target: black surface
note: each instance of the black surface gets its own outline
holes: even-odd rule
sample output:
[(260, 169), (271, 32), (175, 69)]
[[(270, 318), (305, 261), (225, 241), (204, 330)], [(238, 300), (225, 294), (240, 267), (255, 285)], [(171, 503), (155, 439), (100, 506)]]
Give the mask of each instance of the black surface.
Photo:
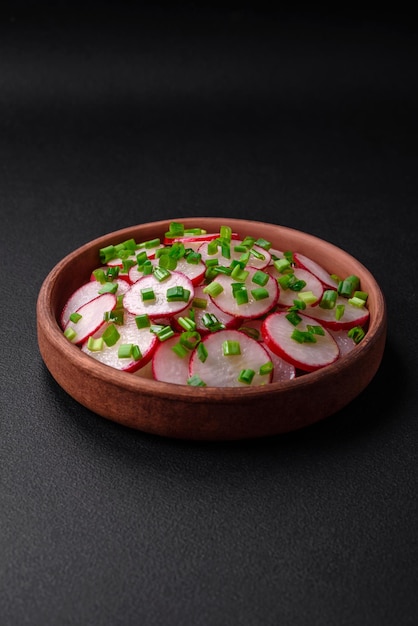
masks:
[[(417, 623), (417, 485), (417, 360), (416, 305), (417, 238), (414, 221), (417, 204), (417, 32), (408, 15), (273, 11), (244, 5), (149, 5), (135, 11), (126, 3), (100, 12), (63, 2), (60, 13), (30, 2), (3, 8), (0, 26), (0, 230), (2, 274), (0, 472), (0, 621), (2, 626), (113, 625), (297, 625), (404, 626)], [(388, 302), (388, 346), (379, 372), (361, 396), (339, 414), (301, 432), (260, 441), (222, 444), (189, 443), (150, 436), (107, 422), (77, 404), (56, 385), (43, 364), (37, 348), (35, 306), (42, 280), (63, 256), (89, 240), (116, 229), (151, 220), (200, 215), (259, 219), (308, 231), (350, 252), (368, 267), (382, 287)]]

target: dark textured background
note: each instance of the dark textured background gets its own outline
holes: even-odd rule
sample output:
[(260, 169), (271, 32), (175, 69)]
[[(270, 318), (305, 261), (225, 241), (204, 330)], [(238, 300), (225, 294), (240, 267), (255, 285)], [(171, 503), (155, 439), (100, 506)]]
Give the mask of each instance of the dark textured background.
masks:
[[(2, 626), (165, 626), (275, 626), (279, 625), (404, 626), (417, 623), (418, 523), (416, 270), (417, 146), (417, 31), (410, 15), (400, 13), (293, 11), (248, 3), (94, 4), (59, 2), (51, 8), (38, 2), (3, 3), (0, 24), (0, 230), (2, 287), (0, 433), (0, 622)], [(347, 250), (371, 269), (387, 298), (389, 328), (386, 352), (379, 372), (361, 396), (339, 414), (301, 432), (260, 441), (222, 444), (187, 443), (134, 432), (99, 418), (76, 403), (57, 386), (43, 364), (37, 348), (35, 306), (41, 282), (59, 259), (90, 239), (133, 224), (184, 215), (254, 218), (306, 230)]]

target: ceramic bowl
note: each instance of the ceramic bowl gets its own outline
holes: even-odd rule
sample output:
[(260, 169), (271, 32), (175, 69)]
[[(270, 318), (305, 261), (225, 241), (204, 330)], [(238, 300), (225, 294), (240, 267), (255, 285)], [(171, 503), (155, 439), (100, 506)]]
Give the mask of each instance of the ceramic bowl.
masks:
[[(384, 297), (376, 281), (366, 267), (348, 253), (330, 243), (311, 235), (286, 227), (255, 221), (201, 217), (187, 218), (180, 217), (126, 228), (100, 237), (84, 245), (67, 256), (55, 266), (43, 282), (37, 301), (37, 328), (40, 353), (48, 370), (60, 386), (75, 400), (100, 416), (138, 430), (162, 436), (195, 440), (235, 440), (276, 435), (305, 427), (339, 411), (363, 391), (375, 375), (381, 362), (385, 346), (387, 321)], [(139, 242), (161, 237), (168, 228), (171, 221), (182, 222), (187, 228), (198, 226), (215, 233), (222, 224), (228, 225), (243, 238), (247, 235), (262, 237), (272, 242), (274, 248), (292, 250), (309, 256), (331, 272), (341, 276), (355, 274), (360, 277), (362, 289), (368, 292), (369, 326), (365, 338), (349, 353), (332, 364), (289, 381), (251, 388), (198, 388), (161, 382), (113, 369), (94, 360), (65, 338), (57, 320), (68, 297), (75, 289), (88, 280), (93, 269), (98, 268), (98, 252), (100, 248), (132, 238)]]

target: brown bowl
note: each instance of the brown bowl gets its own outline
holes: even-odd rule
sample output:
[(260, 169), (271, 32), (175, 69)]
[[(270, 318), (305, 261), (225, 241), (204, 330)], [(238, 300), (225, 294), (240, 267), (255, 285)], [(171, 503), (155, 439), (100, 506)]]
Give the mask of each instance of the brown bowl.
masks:
[[(46, 366), (59, 385), (78, 402), (103, 417), (142, 431), (164, 436), (197, 440), (234, 440), (279, 434), (302, 428), (333, 414), (348, 404), (365, 389), (374, 376), (381, 362), (385, 346), (387, 321), (384, 297), (372, 274), (358, 261), (346, 252), (314, 236), (289, 228), (261, 222), (235, 219), (195, 217), (154, 222), (122, 229), (89, 242), (67, 256), (53, 268), (42, 285), (37, 302), (37, 328), (39, 349)], [(251, 388), (206, 388), (160, 382), (113, 369), (94, 360), (65, 338), (57, 320), (69, 295), (90, 277), (91, 271), (98, 266), (98, 252), (100, 248), (132, 238), (139, 242), (164, 235), (171, 221), (182, 222), (187, 228), (198, 226), (215, 233), (222, 224), (228, 225), (242, 237), (253, 235), (272, 241), (274, 248), (297, 251), (314, 259), (329, 271), (341, 276), (355, 274), (360, 277), (362, 289), (368, 292), (369, 324), (366, 336), (355, 349), (331, 365), (289, 381)]]

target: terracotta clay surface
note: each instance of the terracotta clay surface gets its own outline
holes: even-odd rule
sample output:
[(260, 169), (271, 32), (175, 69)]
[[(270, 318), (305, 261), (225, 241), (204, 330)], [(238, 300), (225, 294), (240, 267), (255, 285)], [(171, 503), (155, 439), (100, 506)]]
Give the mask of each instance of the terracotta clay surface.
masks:
[[(348, 253), (321, 239), (289, 228), (255, 221), (199, 217), (180, 218), (130, 227), (108, 234), (86, 244), (67, 256), (53, 268), (42, 285), (37, 302), (37, 328), (39, 349), (47, 368), (58, 383), (73, 399), (103, 417), (136, 429), (163, 436), (200, 440), (234, 440), (280, 434), (307, 426), (337, 412), (361, 393), (373, 378), (381, 362), (385, 346), (387, 321), (384, 297), (371, 273)], [(210, 232), (218, 231), (222, 224), (228, 225), (243, 238), (247, 235), (262, 237), (272, 242), (274, 248), (302, 253), (314, 259), (330, 272), (343, 276), (355, 274), (360, 277), (362, 289), (369, 293), (370, 322), (366, 337), (353, 351), (327, 367), (284, 383), (274, 383), (261, 388), (197, 388), (160, 382), (112, 369), (92, 359), (65, 338), (57, 320), (69, 295), (90, 277), (92, 270), (99, 266), (99, 249), (132, 238), (139, 242), (163, 236), (171, 221), (183, 222), (186, 227), (201, 227)]]

